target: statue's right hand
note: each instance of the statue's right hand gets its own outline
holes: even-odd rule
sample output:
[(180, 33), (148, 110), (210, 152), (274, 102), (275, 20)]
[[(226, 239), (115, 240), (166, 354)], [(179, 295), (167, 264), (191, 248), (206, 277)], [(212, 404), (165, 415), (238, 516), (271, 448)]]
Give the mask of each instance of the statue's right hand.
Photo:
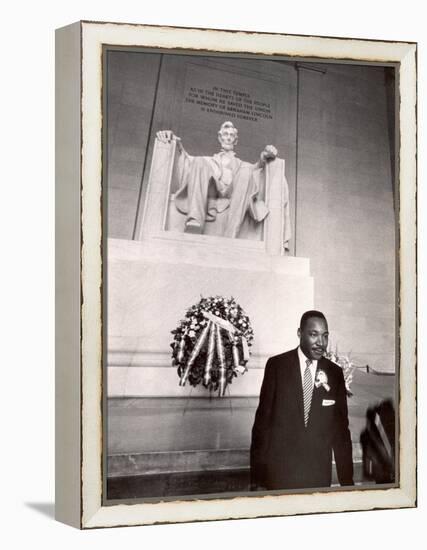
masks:
[(179, 141), (181, 139), (174, 135), (174, 133), (170, 130), (161, 130), (156, 133), (156, 137), (162, 142), (165, 143), (169, 143), (173, 140), (177, 140)]

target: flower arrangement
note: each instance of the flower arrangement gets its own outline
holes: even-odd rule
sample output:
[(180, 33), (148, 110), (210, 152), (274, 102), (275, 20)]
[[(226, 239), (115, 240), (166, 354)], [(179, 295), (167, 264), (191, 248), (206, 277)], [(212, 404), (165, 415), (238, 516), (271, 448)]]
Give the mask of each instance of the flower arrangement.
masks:
[(343, 372), (345, 384), (347, 395), (349, 397), (353, 396), (353, 392), (352, 392), (350, 387), (353, 380), (353, 374), (357, 366), (350, 360), (350, 356), (343, 355), (338, 353), (338, 349), (336, 346), (335, 352), (330, 349), (328, 351), (325, 355), (325, 357), (336, 364), (341, 367)]
[(249, 318), (234, 298), (225, 298), (221, 296), (210, 296), (201, 300), (189, 308), (177, 328), (172, 331), (175, 340), (171, 343), (172, 351), (172, 365), (176, 367), (180, 381), (180, 385), (184, 386), (188, 380), (190, 385), (195, 386), (202, 384), (211, 391), (218, 391), (219, 396), (223, 396), (226, 388), (238, 374), (242, 374), (247, 371), (246, 364), (249, 359), (249, 349), (253, 341), (253, 332)]

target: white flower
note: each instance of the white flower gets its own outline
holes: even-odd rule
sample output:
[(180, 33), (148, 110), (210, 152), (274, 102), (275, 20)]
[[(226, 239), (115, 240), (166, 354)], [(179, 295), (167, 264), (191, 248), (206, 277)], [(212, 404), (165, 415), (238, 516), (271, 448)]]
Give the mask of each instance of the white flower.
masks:
[(195, 333), (194, 330), (190, 330), (189, 333), (188, 333), (191, 338), (194, 337), (195, 337)]
[(317, 381), (321, 384), (327, 383), (328, 379), (326, 374), (324, 371), (320, 370), (317, 373), (316, 377), (316, 381)]
[(316, 388), (318, 388), (322, 385), (326, 391), (330, 391), (330, 387), (328, 384), (328, 378), (326, 374), (323, 370), (319, 370), (316, 374), (315, 383)]

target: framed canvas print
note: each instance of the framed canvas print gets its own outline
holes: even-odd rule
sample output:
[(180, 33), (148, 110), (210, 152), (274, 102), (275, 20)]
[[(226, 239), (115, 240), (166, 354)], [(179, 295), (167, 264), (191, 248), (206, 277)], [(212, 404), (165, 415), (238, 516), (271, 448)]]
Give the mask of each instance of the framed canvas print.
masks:
[(56, 232), (56, 519), (84, 528), (404, 507), (416, 506), (416, 46), (410, 43), (104, 23), (78, 22), (56, 32)]

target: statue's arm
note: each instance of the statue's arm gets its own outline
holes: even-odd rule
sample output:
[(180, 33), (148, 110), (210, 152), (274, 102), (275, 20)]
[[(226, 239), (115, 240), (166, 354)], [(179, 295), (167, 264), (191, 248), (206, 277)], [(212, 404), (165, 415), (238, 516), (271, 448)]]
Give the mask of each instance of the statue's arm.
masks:
[(174, 160), (174, 166), (173, 175), (179, 190), (183, 185), (184, 179), (187, 172), (192, 161), (192, 157), (186, 152), (182, 144), (181, 138), (177, 136), (170, 130), (161, 130), (156, 133), (156, 138), (162, 143), (169, 144), (174, 141), (176, 144)]

